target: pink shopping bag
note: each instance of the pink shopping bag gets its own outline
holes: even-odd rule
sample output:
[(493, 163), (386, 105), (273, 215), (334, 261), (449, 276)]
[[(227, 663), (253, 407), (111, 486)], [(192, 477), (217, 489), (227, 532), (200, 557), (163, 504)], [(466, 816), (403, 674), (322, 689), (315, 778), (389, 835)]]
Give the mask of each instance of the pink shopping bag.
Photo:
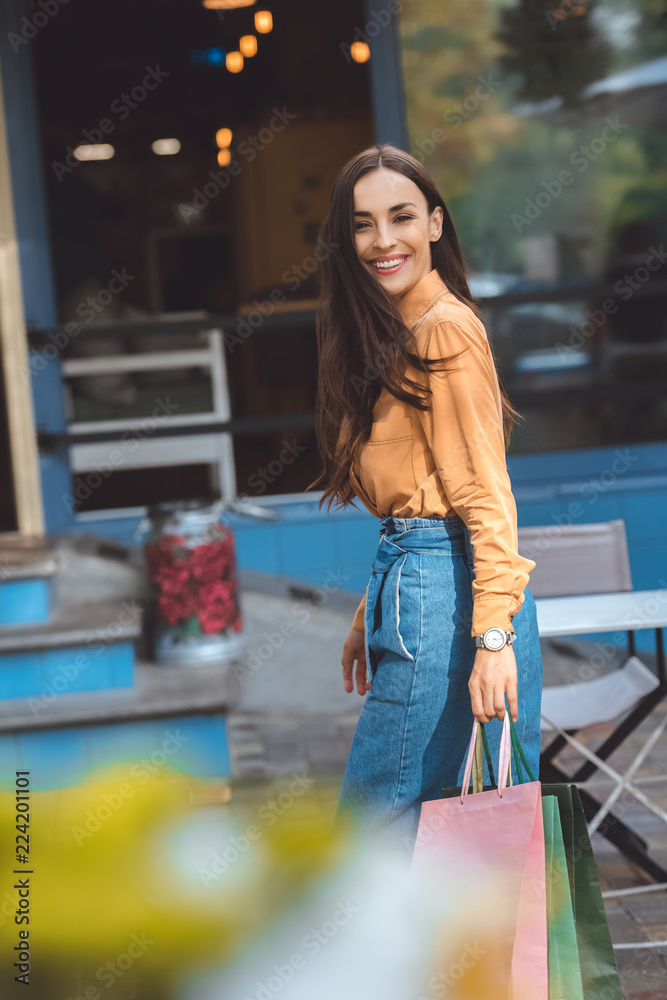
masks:
[[(478, 722), (474, 723), (462, 788), (450, 797), (423, 802), (412, 868), (437, 880), (441, 886), (460, 884), (461, 871), (474, 873), (476, 886), (502, 884), (502, 919), (498, 920), (498, 934), (494, 940), (492, 971), (494, 984), (489, 983), (489, 996), (506, 996), (511, 1000), (548, 1000), (547, 926), (544, 834), (540, 783), (536, 781), (507, 786), (511, 747), (509, 716), (506, 712), (501, 741), (497, 788), (468, 794), (477, 737)], [(478, 889), (471, 904), (478, 909), (479, 922), (489, 923), (490, 898)]]

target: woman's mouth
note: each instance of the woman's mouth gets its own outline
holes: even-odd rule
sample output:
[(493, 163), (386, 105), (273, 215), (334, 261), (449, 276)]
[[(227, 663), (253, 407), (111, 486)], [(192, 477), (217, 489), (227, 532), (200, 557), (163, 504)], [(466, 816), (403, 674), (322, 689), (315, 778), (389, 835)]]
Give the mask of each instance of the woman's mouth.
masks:
[(379, 258), (373, 261), (367, 261), (368, 265), (378, 273), (389, 274), (396, 273), (403, 265), (410, 255), (396, 255), (386, 258)]

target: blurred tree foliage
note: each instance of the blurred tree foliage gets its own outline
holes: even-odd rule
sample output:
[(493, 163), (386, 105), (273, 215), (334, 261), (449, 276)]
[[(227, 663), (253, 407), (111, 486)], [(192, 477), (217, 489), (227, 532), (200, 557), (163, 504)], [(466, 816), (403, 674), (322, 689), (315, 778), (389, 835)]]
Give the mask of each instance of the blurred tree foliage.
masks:
[(517, 4), (499, 11), (499, 29), (495, 35), (506, 49), (499, 59), (500, 66), (507, 73), (517, 74), (521, 81), (516, 97), (533, 102), (541, 101), (557, 96), (562, 98), (564, 106), (569, 107), (577, 105), (586, 86), (604, 76), (610, 63), (611, 48), (597, 27), (593, 15), (596, 5), (595, 0), (518, 0)]
[[(661, 188), (666, 188), (667, 135), (663, 129), (660, 90), (652, 97), (656, 122), (622, 118), (630, 127), (580, 171), (570, 158), (599, 137), (606, 119), (576, 100), (582, 88), (608, 75), (639, 66), (667, 52), (667, 0), (597, 0), (578, 16), (548, 21), (547, 12), (557, 8), (559, 0), (501, 3), (496, 0), (422, 0), (402, 6), (399, 22), (411, 152), (426, 165), (450, 209), (472, 272), (515, 273), (523, 271), (525, 236), (552, 234), (579, 247), (581, 273), (600, 274), (620, 228), (647, 217)], [(563, 169), (575, 174), (575, 181), (520, 234), (512, 223), (512, 214), (525, 212), (527, 199), (534, 200)], [(567, 115), (527, 114), (519, 106), (549, 97), (561, 97)], [(538, 65), (545, 50), (549, 55), (544, 70)]]

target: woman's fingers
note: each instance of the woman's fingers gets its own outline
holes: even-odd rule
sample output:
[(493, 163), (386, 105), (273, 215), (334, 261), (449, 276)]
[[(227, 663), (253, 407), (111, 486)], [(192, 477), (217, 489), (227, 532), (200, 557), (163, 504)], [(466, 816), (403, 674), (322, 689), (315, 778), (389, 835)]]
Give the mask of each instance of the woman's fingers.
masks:
[(494, 687), (490, 685), (482, 679), (474, 678), (469, 685), (473, 715), (478, 721), (483, 724), (490, 722), (496, 715), (494, 698), (495, 699)]
[(341, 661), (343, 668), (344, 691), (351, 693), (353, 689), (353, 672), (355, 656), (349, 644), (346, 641), (344, 648), (343, 655)]
[(476, 655), (475, 662), (469, 683), (472, 711), (478, 722), (486, 724), (496, 717), (502, 721), (506, 711), (505, 695), (508, 703), (511, 717), (515, 723), (518, 718), (518, 709), (516, 663), (511, 647), (507, 652), (498, 652), (479, 650)]
[(353, 683), (352, 679), (353, 665), (354, 664), (344, 659), (342, 660), (343, 666), (343, 678), (344, 690), (349, 693), (353, 691)]
[(345, 642), (342, 659), (344, 690), (350, 694), (354, 689), (355, 662), (356, 664), (356, 682), (357, 690), (360, 695), (365, 694), (370, 686), (365, 682), (366, 670), (366, 659), (363, 632), (353, 629)]
[(489, 722), (490, 718), (487, 714), (484, 707), (484, 699), (482, 689), (476, 679), (472, 679), (469, 685), (469, 689), (471, 698), (471, 703), (473, 715), (479, 723), (485, 724)]
[(490, 720), (496, 716), (495, 702), (495, 693), (496, 689), (495, 685), (488, 684), (483, 686), (483, 704), (485, 713)]
[(518, 720), (518, 702), (517, 685), (516, 680), (509, 682), (507, 686), (507, 699), (511, 718), (515, 724)]
[(366, 694), (371, 685), (366, 682), (366, 664), (365, 653), (361, 652), (358, 658), (356, 672), (357, 690), (360, 695)]
[(502, 721), (504, 718), (506, 709), (505, 702), (505, 687), (497, 685), (494, 690), (493, 696), (494, 708), (494, 713), (496, 717)]

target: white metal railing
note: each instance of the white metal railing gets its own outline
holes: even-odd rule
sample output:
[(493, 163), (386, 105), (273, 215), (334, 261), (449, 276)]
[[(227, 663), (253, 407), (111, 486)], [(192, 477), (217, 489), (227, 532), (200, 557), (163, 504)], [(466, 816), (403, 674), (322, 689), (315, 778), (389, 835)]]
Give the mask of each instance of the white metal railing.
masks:
[[(114, 464), (117, 468), (132, 469), (199, 464), (209, 465), (213, 473), (216, 488), (222, 499), (232, 499), (237, 494), (232, 434), (227, 432), (212, 433), (206, 429), (211, 424), (232, 419), (222, 329), (205, 330), (206, 345), (199, 348), (169, 351), (161, 350), (141, 353), (64, 359), (62, 363), (63, 378), (89, 377), (119, 373), (156, 372), (188, 367), (208, 368), (211, 382), (212, 410), (205, 412), (181, 415), (164, 413), (160, 418), (160, 427), (202, 426), (202, 434), (151, 437), (149, 432), (144, 433), (137, 448), (137, 439), (130, 435), (141, 426), (142, 418), (134, 418), (91, 421), (73, 421), (68, 425), (70, 465), (75, 474), (96, 472), (109, 458), (111, 452), (117, 453)], [(76, 442), (77, 436), (97, 432), (118, 432), (118, 440)]]

